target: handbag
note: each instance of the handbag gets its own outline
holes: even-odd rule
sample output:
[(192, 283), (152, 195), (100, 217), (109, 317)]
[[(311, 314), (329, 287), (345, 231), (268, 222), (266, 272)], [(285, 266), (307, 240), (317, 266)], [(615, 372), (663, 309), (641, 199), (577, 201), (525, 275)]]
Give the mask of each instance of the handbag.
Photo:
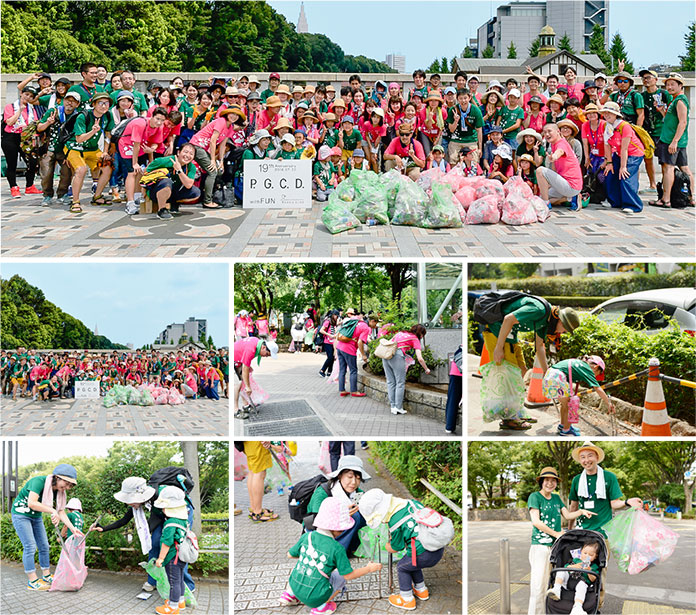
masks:
[(398, 343), (392, 339), (388, 340), (384, 338), (381, 338), (374, 352), (375, 356), (382, 359), (387, 360), (392, 359), (395, 355), (398, 348)]
[(569, 423), (574, 424), (579, 423), (579, 412), (580, 400), (579, 396), (573, 394), (572, 367), (572, 359), (569, 365), (569, 371), (568, 369), (569, 377), (570, 393), (568, 405), (568, 417)]

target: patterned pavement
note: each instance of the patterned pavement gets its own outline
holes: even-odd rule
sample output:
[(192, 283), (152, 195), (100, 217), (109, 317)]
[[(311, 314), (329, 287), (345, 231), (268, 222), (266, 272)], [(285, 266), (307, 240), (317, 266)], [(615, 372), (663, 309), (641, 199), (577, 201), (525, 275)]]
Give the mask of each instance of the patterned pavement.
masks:
[[(594, 205), (580, 212), (557, 207), (545, 223), (515, 227), (502, 224), (469, 226), (458, 229), (426, 229), (398, 226), (365, 226), (332, 236), (321, 221), (322, 204), (315, 202), (311, 210), (249, 210), (235, 209), (205, 210), (197, 206), (182, 209), (182, 215), (168, 222), (159, 220), (153, 213), (127, 217), (122, 206), (96, 207), (85, 204), (83, 214), (70, 214), (65, 206), (40, 207), (41, 197), (23, 197), (17, 200), (6, 199), (4, 183), (2, 189), (2, 257), (206, 257), (279, 258), (312, 257), (341, 259), (366, 257), (389, 258), (406, 257), (446, 258), (466, 256), (471, 258), (608, 257), (668, 257), (691, 258), (696, 255), (694, 240), (694, 209), (666, 210), (646, 206), (642, 213), (629, 216), (618, 210), (607, 209)], [(89, 202), (85, 193), (83, 203)]]
[(45, 401), (34, 401), (27, 399), (12, 401), (11, 397), (3, 397), (0, 403), (0, 431), (6, 436), (155, 436), (170, 437), (199, 436), (227, 436), (229, 428), (229, 400), (225, 398), (215, 401), (206, 399), (188, 400), (185, 404), (173, 406), (168, 405), (142, 406), (123, 405), (110, 408), (104, 407), (101, 399), (78, 400), (68, 399)]

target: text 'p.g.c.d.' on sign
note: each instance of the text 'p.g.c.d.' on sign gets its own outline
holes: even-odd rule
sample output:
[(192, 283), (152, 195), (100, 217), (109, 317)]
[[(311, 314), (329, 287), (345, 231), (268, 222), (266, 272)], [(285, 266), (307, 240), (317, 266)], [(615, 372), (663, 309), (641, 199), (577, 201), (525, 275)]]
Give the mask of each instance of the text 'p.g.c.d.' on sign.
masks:
[(311, 208), (312, 204), (311, 191), (311, 160), (295, 160), (291, 161), (277, 160), (244, 160), (244, 167), (243, 204), (244, 208), (287, 208), (298, 209)]

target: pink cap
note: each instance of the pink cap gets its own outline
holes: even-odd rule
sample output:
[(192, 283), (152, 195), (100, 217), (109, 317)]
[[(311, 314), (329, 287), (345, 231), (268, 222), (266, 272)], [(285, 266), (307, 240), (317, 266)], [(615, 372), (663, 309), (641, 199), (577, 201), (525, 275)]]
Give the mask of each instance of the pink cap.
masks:
[(336, 147), (331, 148), (331, 154), (329, 155), (336, 155), (341, 156), (342, 154), (342, 150), (338, 146), (334, 146)]
[(344, 531), (352, 528), (355, 523), (354, 519), (350, 517), (347, 503), (341, 502), (338, 498), (332, 497), (328, 497), (322, 501), (318, 512), (313, 523), (314, 527), (319, 529), (339, 531)]
[(394, 87), (400, 89), (400, 87), (399, 83), (395, 82), (391, 82), (389, 85), (389, 89), (393, 88)]
[(589, 355), (587, 358), (588, 361), (594, 363), (600, 368), (602, 372), (601, 376), (596, 379), (598, 380), (604, 380), (605, 364), (604, 360), (600, 356), (596, 355)]

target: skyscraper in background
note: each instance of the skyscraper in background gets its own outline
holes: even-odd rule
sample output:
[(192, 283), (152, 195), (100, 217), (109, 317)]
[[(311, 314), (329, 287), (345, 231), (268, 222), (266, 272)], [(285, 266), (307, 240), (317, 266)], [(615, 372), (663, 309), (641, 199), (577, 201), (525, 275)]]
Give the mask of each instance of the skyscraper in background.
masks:
[(297, 24), (297, 33), (308, 33), (308, 24), (306, 16), (304, 9), (304, 4), (302, 1), (301, 6), (300, 13)]
[(385, 62), (389, 67), (401, 73), (406, 72), (405, 68), (406, 64), (406, 59), (404, 55), (392, 54), (387, 54)]

